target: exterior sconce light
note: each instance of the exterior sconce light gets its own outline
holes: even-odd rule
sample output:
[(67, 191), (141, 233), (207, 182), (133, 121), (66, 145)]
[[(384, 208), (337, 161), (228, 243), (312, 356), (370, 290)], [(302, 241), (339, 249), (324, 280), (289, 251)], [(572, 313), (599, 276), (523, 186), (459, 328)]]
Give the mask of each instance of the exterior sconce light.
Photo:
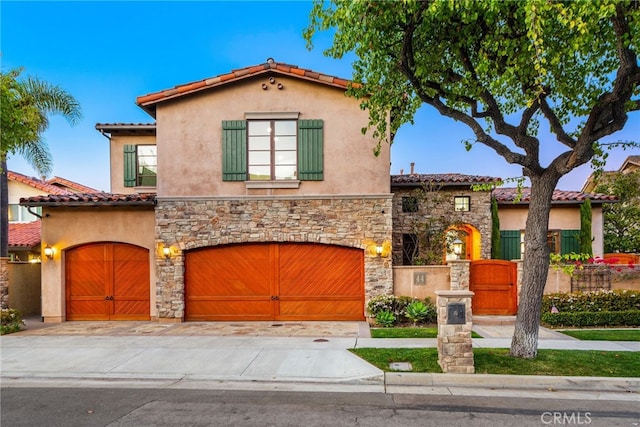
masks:
[(463, 246), (463, 242), (458, 238), (454, 240), (452, 244), (453, 248), (453, 250), (458, 259), (459, 259), (462, 252)]
[(162, 252), (165, 258), (168, 259), (171, 257), (171, 247), (169, 246), (164, 246)]
[(48, 245), (44, 247), (44, 253), (47, 258), (51, 260), (53, 259), (55, 251), (53, 248)]
[(381, 245), (376, 245), (376, 255), (379, 257), (381, 257), (383, 252), (383, 246)]

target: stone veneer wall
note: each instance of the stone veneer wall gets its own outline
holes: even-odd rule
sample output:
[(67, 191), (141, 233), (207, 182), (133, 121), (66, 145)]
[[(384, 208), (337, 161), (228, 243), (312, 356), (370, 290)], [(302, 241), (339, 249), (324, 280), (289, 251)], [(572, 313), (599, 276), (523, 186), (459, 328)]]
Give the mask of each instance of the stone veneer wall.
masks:
[(156, 223), (156, 242), (158, 246), (170, 245), (178, 249), (170, 261), (166, 260), (158, 250), (156, 255), (157, 275), (157, 305), (159, 318), (183, 319), (184, 314), (184, 252), (196, 248), (238, 243), (277, 242), (303, 242), (338, 245), (364, 249), (365, 303), (373, 296), (393, 293), (391, 258), (367, 254), (366, 248), (371, 242), (380, 243), (391, 240), (391, 195), (372, 196), (292, 197), (262, 197), (166, 199), (159, 197), (155, 211)]
[[(491, 259), (491, 231), (492, 227), (491, 214), (491, 193), (487, 191), (473, 191), (469, 189), (459, 189), (441, 188), (437, 193), (438, 197), (442, 197), (445, 202), (439, 204), (428, 212), (421, 211), (413, 213), (402, 212), (402, 198), (412, 196), (413, 188), (393, 188), (393, 261), (395, 265), (402, 265), (403, 234), (413, 234), (414, 224), (429, 216), (447, 216), (452, 222), (460, 222), (474, 226), (480, 232), (481, 242), (481, 259)], [(454, 212), (454, 200), (455, 196), (470, 196), (470, 212)]]

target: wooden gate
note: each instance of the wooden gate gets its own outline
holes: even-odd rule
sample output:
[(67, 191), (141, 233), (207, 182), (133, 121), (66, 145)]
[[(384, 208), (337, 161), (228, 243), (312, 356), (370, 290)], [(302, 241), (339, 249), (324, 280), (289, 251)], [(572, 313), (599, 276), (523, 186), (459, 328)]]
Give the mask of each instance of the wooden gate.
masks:
[(472, 308), (473, 314), (480, 315), (513, 315), (517, 313), (517, 264), (509, 261), (497, 260), (478, 260), (471, 262), (470, 269), (470, 290), (475, 293), (472, 302)]

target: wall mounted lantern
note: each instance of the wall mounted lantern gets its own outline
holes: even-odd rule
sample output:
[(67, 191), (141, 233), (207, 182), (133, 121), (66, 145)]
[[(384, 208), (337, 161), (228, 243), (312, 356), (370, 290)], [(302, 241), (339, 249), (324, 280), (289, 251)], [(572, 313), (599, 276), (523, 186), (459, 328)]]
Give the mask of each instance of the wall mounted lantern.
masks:
[(379, 257), (381, 257), (383, 252), (383, 245), (379, 244), (377, 245), (376, 246), (376, 255)]
[(363, 241), (366, 254), (372, 257), (385, 258), (391, 255), (391, 242), (386, 240), (381, 242), (377, 242), (372, 240)]
[(460, 259), (460, 255), (462, 254), (463, 244), (463, 242), (458, 238), (452, 242), (453, 250), (458, 259)]
[(44, 253), (47, 258), (51, 260), (53, 259), (55, 252), (54, 248), (48, 245), (46, 245), (44, 249)]
[(164, 246), (162, 250), (162, 252), (165, 258), (168, 259), (171, 257), (171, 247), (169, 246)]

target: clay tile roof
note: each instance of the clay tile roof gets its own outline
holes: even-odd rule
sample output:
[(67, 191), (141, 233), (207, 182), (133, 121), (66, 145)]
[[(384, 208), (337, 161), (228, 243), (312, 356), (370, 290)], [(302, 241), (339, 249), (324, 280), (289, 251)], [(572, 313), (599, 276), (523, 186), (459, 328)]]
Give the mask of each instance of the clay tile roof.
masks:
[(246, 67), (234, 70), (228, 73), (204, 79), (199, 81), (182, 84), (174, 87), (138, 97), (136, 103), (154, 117), (155, 109), (157, 103), (163, 101), (234, 82), (251, 77), (267, 73), (286, 75), (347, 90), (352, 83), (348, 80), (302, 68), (295, 65), (276, 62), (270, 58), (265, 63)]
[(32, 248), (38, 245), (40, 241), (41, 222), (39, 220), (26, 223), (9, 223), (8, 236), (8, 243), (9, 247), (23, 247)]
[(52, 194), (44, 196), (34, 196), (20, 199), (20, 204), (24, 206), (110, 206), (154, 206), (156, 199), (155, 193), (114, 194), (110, 193), (72, 193), (63, 195), (56, 195)]
[(393, 175), (391, 177), (391, 186), (418, 186), (422, 184), (437, 184), (447, 186), (480, 184), (487, 183), (498, 183), (502, 180), (496, 177), (469, 175), (454, 173), (448, 173), (444, 174), (415, 174)]
[(100, 191), (89, 187), (57, 176), (47, 180), (47, 183), (67, 190), (68, 191), (80, 193), (96, 193)]
[[(618, 200), (616, 196), (598, 193), (586, 193), (578, 191), (568, 191), (555, 189), (552, 198), (552, 204), (581, 204), (588, 197), (592, 204), (600, 204), (608, 202), (612, 203)], [(493, 195), (499, 204), (513, 204), (517, 197), (518, 193), (518, 188), (497, 188), (493, 190)], [(519, 204), (528, 204), (530, 201), (531, 189), (524, 186)]]
[(34, 188), (50, 194), (65, 194), (69, 193), (69, 191), (58, 186), (52, 184), (47, 181), (42, 180), (34, 177), (29, 177), (25, 175), (11, 171), (7, 171), (8, 180), (13, 181), (20, 182), (24, 184), (28, 185)]

